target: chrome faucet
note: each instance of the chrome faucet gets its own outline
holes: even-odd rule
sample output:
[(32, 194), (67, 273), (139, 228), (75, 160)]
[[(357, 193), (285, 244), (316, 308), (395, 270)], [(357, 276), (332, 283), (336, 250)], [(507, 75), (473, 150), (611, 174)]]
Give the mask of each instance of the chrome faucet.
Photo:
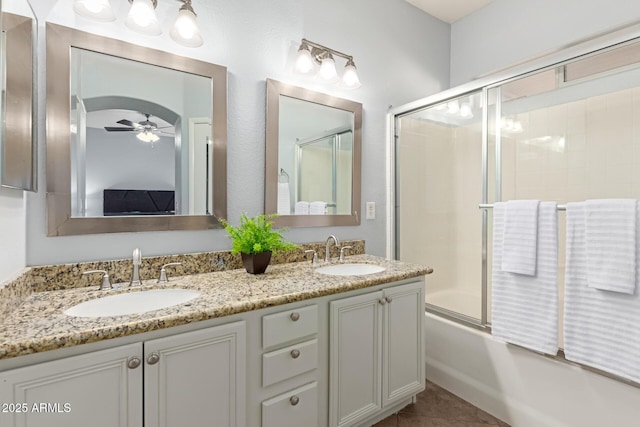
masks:
[(330, 246), (331, 240), (333, 240), (335, 244), (336, 247), (338, 248), (340, 244), (338, 238), (334, 235), (330, 235), (327, 239), (326, 243), (325, 252), (325, 262), (330, 262), (331, 259), (330, 254)]
[(139, 248), (135, 248), (133, 252), (133, 269), (132, 278), (128, 286), (139, 286), (142, 284), (140, 280), (139, 273), (139, 268), (141, 264), (141, 252)]

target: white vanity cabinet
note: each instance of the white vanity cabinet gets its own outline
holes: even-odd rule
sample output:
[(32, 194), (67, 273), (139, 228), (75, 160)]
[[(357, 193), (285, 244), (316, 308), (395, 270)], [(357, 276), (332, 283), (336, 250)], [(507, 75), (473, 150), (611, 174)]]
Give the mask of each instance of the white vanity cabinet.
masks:
[[(273, 384), (289, 381), (294, 387), (262, 401), (262, 427), (318, 427), (319, 397), (318, 393), (319, 349), (320, 345), (319, 340), (326, 340), (326, 335), (319, 334), (318, 305), (310, 305), (267, 315), (262, 318), (262, 340), (265, 351), (262, 355), (262, 386), (267, 394)], [(310, 378), (316, 380), (309, 383), (302, 383)], [(312, 371), (310, 376), (301, 376)]]
[(341, 427), (354, 426), (373, 418), (400, 401), (411, 397), (425, 388), (423, 337), (424, 309), (423, 280), (330, 302), (330, 339), (329, 418), (331, 427)]
[(142, 342), (16, 369), (0, 373), (0, 402), (3, 406), (0, 410), (0, 425), (4, 427), (84, 427), (88, 425), (92, 427), (138, 427), (143, 425), (143, 388)]
[[(0, 373), (0, 403), (13, 404), (4, 412), (0, 412), (0, 425), (10, 427), (143, 427), (200, 426), (245, 427), (245, 322), (233, 323), (89, 353), (7, 371)], [(24, 410), (17, 414), (15, 405), (22, 405)]]

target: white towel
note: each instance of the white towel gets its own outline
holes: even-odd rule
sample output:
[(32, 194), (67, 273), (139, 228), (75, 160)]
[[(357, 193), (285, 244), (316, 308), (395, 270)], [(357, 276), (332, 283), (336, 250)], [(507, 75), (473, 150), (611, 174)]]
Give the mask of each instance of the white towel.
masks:
[(598, 289), (633, 294), (636, 286), (636, 210), (637, 201), (633, 199), (604, 199), (600, 200), (587, 200), (585, 209), (586, 219), (587, 278), (587, 286)]
[[(587, 286), (587, 265), (585, 203), (567, 203), (565, 292), (564, 303), (564, 351), (567, 359), (597, 368), (620, 376), (636, 382), (640, 382), (640, 291), (632, 295), (616, 292), (605, 292)], [(636, 275), (640, 278), (640, 263), (636, 260)]]
[(308, 215), (309, 213), (309, 202), (305, 201), (297, 201), (295, 205), (295, 215)]
[(536, 265), (538, 234), (538, 211), (540, 200), (513, 200), (506, 202), (506, 208), (504, 224), (504, 236), (502, 254), (502, 262), (501, 267), (502, 271), (527, 275), (533, 277), (536, 273)]
[(494, 204), (493, 213), (493, 251), (492, 274), (492, 333), (496, 338), (540, 352), (555, 355), (558, 348), (558, 291), (557, 268), (558, 264), (557, 249), (558, 242), (557, 219), (557, 204), (553, 202), (543, 202), (539, 203), (538, 224), (538, 234), (536, 276), (530, 276), (501, 271), (506, 207), (506, 203), (499, 202)]
[(309, 212), (312, 215), (324, 215), (326, 212), (326, 208), (327, 202), (316, 201), (310, 203)]
[(290, 187), (288, 182), (278, 182), (277, 207), (277, 213), (280, 215), (291, 215)]

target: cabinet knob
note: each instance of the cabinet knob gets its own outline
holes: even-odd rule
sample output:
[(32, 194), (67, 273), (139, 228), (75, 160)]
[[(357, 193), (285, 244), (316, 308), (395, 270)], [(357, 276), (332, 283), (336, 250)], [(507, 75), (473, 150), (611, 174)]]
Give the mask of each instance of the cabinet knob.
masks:
[(299, 397), (295, 395), (289, 399), (289, 400), (292, 406), (296, 406), (299, 402)]
[(298, 321), (300, 317), (300, 314), (297, 312), (292, 312), (290, 315), (290, 319), (295, 322), (296, 321)]
[(392, 298), (391, 296), (387, 296), (385, 299), (387, 303), (391, 303), (392, 302)]
[(295, 349), (290, 352), (291, 356), (293, 359), (297, 359), (300, 355), (300, 351), (297, 349)]
[(380, 305), (384, 305), (386, 304), (386, 300), (384, 298), (380, 298), (382, 299), (378, 299), (380, 300), (378, 301)]
[(129, 357), (127, 364), (128, 368), (133, 369), (138, 368), (136, 367), (140, 366), (141, 362), (140, 358), (136, 357), (131, 357), (130, 359)]
[(160, 357), (158, 353), (154, 352), (147, 358), (147, 362), (149, 365), (153, 365), (157, 363), (160, 359)]

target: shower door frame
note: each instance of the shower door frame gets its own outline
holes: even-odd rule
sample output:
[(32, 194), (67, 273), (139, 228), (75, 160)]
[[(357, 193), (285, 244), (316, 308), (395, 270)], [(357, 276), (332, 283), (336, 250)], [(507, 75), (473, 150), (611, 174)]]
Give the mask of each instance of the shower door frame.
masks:
[[(482, 186), (481, 205), (488, 205), (488, 166), (489, 126), (488, 95), (490, 90), (496, 91), (499, 98), (501, 86), (510, 81), (548, 69), (560, 66), (564, 63), (631, 41), (640, 41), (640, 23), (635, 23), (604, 34), (600, 34), (561, 48), (543, 56), (532, 59), (498, 72), (441, 92), (388, 110), (387, 117), (387, 234), (386, 257), (396, 260), (399, 252), (398, 244), (399, 217), (398, 186), (396, 171), (398, 155), (400, 128), (400, 118), (441, 103), (473, 93), (482, 92)], [(455, 312), (425, 303), (425, 310), (479, 329), (490, 330), (488, 319), (488, 268), (487, 264), (488, 238), (488, 209), (482, 209), (482, 243), (481, 257), (482, 267), (481, 290), (481, 318), (477, 319)], [(495, 201), (501, 201), (501, 169), (500, 156), (496, 156), (496, 186)], [(500, 131), (496, 128), (496, 152), (500, 154)], [(495, 114), (500, 118), (500, 102), (498, 102)]]

